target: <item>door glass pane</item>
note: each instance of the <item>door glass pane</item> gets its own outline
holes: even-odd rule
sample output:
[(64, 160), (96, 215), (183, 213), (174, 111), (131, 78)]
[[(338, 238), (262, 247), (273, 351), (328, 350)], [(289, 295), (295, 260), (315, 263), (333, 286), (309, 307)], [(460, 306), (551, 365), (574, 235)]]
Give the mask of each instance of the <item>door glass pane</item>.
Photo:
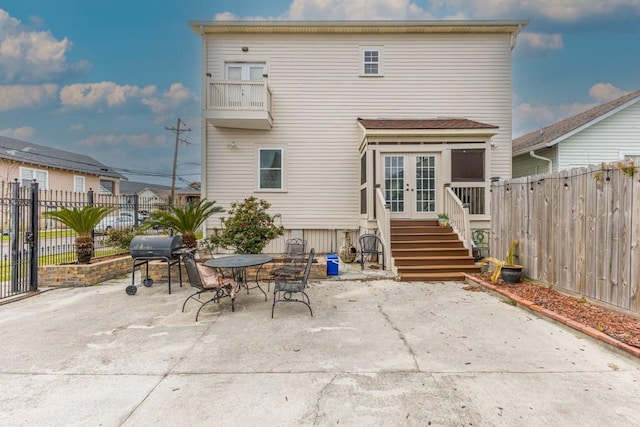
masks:
[(434, 213), (436, 208), (435, 204), (436, 200), (435, 171), (435, 156), (416, 156), (416, 212), (425, 213)]
[(385, 201), (390, 207), (390, 212), (404, 212), (404, 188), (405, 184), (404, 179), (404, 156), (385, 156), (384, 177)]
[(264, 71), (264, 67), (261, 65), (251, 65), (250, 67), (249, 76), (249, 80), (262, 80), (263, 78)]
[(227, 68), (227, 80), (242, 80), (242, 66), (238, 65), (228, 65)]

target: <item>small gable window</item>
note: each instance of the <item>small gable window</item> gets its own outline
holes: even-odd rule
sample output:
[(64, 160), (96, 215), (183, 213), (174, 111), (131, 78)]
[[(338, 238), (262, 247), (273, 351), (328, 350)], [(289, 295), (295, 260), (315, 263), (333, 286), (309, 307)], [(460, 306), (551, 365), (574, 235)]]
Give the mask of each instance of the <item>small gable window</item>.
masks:
[(364, 76), (382, 76), (382, 52), (381, 48), (362, 47), (361, 50), (361, 65), (362, 63), (361, 74)]

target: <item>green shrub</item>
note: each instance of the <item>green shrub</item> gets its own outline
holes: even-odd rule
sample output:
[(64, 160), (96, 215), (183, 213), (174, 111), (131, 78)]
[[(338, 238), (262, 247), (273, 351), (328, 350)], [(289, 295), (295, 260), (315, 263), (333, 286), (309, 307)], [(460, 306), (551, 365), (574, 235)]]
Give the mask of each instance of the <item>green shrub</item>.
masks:
[(275, 225), (271, 216), (267, 211), (271, 205), (265, 200), (252, 196), (239, 203), (235, 202), (231, 204), (231, 208), (228, 212), (229, 216), (222, 220), (223, 230), (214, 230), (207, 240), (207, 245), (211, 248), (232, 248), (236, 253), (245, 254), (256, 254), (261, 253), (268, 243), (275, 238), (284, 234), (284, 227)]
[(138, 230), (130, 229), (110, 229), (107, 233), (102, 243), (107, 246), (112, 246), (121, 249), (129, 250), (132, 239), (136, 236), (144, 233), (144, 231), (139, 229)]

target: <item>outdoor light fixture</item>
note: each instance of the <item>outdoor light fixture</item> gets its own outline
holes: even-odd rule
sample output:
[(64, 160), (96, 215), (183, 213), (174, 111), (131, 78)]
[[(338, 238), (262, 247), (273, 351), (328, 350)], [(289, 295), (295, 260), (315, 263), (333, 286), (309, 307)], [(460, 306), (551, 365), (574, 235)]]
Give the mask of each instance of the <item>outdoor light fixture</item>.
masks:
[(248, 52), (249, 50), (250, 49), (246, 46), (244, 46), (241, 48), (242, 52)]

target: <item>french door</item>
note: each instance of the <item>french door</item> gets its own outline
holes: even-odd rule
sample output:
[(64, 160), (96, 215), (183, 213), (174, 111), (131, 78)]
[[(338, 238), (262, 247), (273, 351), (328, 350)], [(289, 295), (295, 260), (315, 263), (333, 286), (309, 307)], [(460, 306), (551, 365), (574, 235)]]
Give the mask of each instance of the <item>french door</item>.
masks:
[(391, 154), (383, 156), (384, 178), (383, 177), (385, 199), (390, 209), (392, 217), (399, 218), (421, 218), (433, 216), (437, 211), (437, 154)]
[(226, 80), (238, 81), (238, 84), (231, 84), (227, 86), (226, 102), (229, 107), (238, 108), (262, 108), (264, 105), (264, 93), (262, 84), (255, 84), (256, 81), (261, 83), (264, 79), (265, 63), (226, 63)]

